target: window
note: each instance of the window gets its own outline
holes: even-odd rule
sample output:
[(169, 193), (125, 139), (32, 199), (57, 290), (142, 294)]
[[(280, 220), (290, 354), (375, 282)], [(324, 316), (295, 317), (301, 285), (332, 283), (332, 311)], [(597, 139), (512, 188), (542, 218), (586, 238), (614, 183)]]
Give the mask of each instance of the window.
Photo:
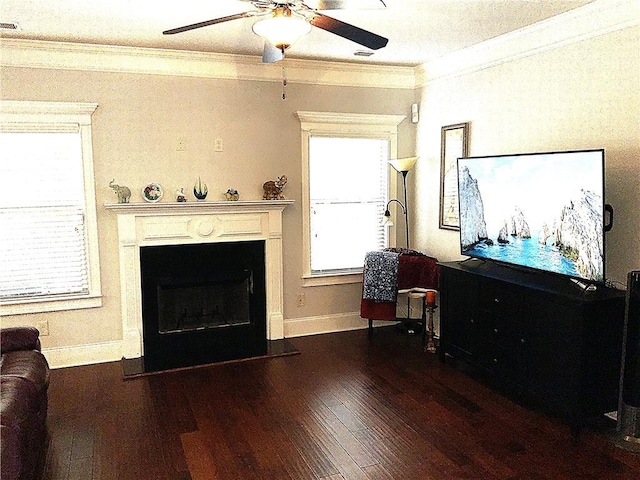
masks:
[(386, 228), (382, 224), (388, 190), (387, 174), (388, 166), (388, 139), (311, 136), (309, 140), (309, 191), (310, 223), (310, 258), (312, 275), (356, 272), (361, 269), (364, 256), (363, 252), (380, 249), (387, 246)]
[(0, 274), (0, 312), (5, 315), (95, 307), (101, 305), (97, 245), (97, 235), (91, 139), (91, 115), (96, 108), (96, 104), (77, 104), (45, 102), (17, 102), (5, 101), (0, 103), (0, 170), (4, 185), (0, 192), (0, 248), (2, 255)]
[(366, 251), (387, 247), (387, 229), (383, 226), (384, 212), (387, 198), (395, 193), (395, 184), (389, 185), (389, 170), (388, 159), (396, 157), (397, 143), (397, 126), (404, 116), (386, 115), (368, 115), (298, 112), (302, 128), (303, 162), (304, 257), (305, 273), (305, 285), (318, 285), (361, 281), (362, 267)]

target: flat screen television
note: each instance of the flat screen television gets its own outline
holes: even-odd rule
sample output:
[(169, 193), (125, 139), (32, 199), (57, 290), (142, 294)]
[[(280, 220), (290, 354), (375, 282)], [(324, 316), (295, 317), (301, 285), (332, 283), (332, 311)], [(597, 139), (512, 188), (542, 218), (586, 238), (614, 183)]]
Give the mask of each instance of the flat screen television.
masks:
[(611, 228), (613, 219), (611, 207), (604, 203), (604, 150), (589, 150), (458, 158), (458, 192), (460, 227), (460, 249), (462, 255), (563, 275), (589, 283), (605, 283), (605, 261), (604, 232)]

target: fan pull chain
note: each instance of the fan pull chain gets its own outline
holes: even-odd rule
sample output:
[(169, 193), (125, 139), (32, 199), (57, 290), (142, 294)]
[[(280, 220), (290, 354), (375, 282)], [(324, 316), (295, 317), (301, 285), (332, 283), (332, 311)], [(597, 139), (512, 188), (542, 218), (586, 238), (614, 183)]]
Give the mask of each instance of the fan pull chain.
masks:
[(282, 84), (282, 99), (285, 100), (286, 100), (286, 85), (287, 87), (286, 72), (284, 64), (282, 67), (282, 79), (283, 77)]

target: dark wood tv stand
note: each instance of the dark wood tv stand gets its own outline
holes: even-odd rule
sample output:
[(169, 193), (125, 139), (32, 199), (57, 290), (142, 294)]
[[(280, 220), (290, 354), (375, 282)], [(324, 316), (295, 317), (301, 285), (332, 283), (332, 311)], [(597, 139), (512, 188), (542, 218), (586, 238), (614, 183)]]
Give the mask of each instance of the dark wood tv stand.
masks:
[(528, 404), (538, 406), (565, 419), (576, 433), (587, 419), (616, 410), (624, 316), (624, 291), (599, 286), (595, 292), (584, 292), (566, 277), (526, 270), (480, 260), (471, 259), (463, 262), (441, 263), (440, 360), (445, 361), (446, 356), (462, 360), (498, 387), (515, 393)]

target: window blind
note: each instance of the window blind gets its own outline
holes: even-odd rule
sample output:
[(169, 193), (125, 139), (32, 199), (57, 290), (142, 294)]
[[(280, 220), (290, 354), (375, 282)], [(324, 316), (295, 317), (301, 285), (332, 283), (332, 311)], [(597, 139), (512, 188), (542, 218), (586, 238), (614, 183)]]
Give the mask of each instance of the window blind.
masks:
[(0, 300), (32, 298), (47, 296), (88, 294), (89, 289), (84, 189), (84, 179), (81, 136), (77, 126), (69, 125), (46, 127), (40, 132), (35, 126), (25, 124), (22, 132), (18, 124), (9, 129), (4, 124), (0, 136), (0, 167), (4, 184), (0, 192), (0, 248), (3, 253), (0, 271)]
[(331, 274), (358, 271), (362, 268), (366, 252), (383, 248), (387, 245), (386, 230), (383, 225), (388, 186), (388, 159), (389, 143), (387, 139), (310, 136), (309, 141), (310, 248), (312, 274)]

